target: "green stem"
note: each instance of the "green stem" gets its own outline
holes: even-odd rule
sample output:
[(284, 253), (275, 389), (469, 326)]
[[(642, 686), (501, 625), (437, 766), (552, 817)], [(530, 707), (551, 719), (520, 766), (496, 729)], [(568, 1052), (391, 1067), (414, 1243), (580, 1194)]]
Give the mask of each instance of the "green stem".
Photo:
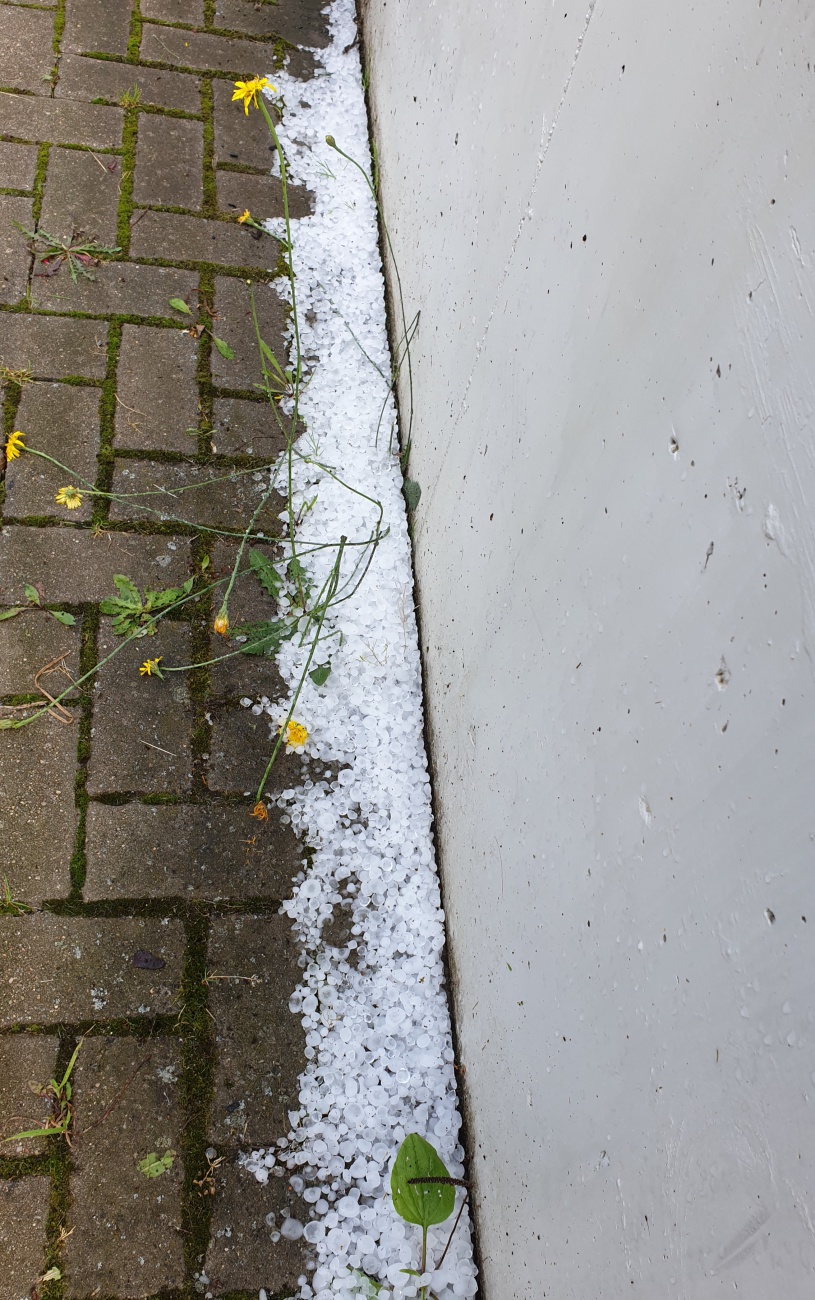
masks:
[(291, 720), (319, 641), (324, 621), (339, 579), (339, 572), (346, 538), (342, 535), (336, 561), (332, 570), (332, 583), (319, 619), (313, 642), (286, 718), (281, 727), (279, 736), (256, 793), (256, 802), (260, 801), (270, 772), (287, 732), (288, 725)]

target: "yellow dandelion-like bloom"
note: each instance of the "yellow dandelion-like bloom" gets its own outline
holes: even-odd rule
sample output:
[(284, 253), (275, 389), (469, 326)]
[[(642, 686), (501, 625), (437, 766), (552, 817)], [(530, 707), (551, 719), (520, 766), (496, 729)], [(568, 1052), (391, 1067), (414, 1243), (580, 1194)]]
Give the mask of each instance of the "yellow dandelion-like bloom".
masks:
[(75, 487), (69, 485), (59, 489), (54, 498), (56, 503), (65, 506), (68, 510), (73, 510), (81, 506), (82, 502), (82, 492)]
[(218, 635), (227, 636), (229, 631), (229, 621), (226, 609), (222, 607), (214, 621), (214, 630)]
[(20, 431), (14, 431), (9, 437), (6, 443), (6, 454), (8, 461), (18, 458), (25, 449), (25, 445), (23, 440), (24, 434)]
[(250, 211), (247, 209), (237, 218), (238, 224), (244, 224), (252, 220)]
[(256, 109), (258, 105), (258, 95), (262, 89), (270, 89), (276, 94), (276, 89), (268, 79), (255, 77), (248, 81), (235, 81), (232, 101), (243, 101), (245, 113), (248, 116), (250, 102)]
[(268, 820), (268, 812), (266, 806), (262, 801), (258, 801), (254, 807), (250, 815), (255, 818), (261, 821), (264, 821)]
[(162, 656), (148, 659), (141, 664), (139, 668), (140, 675), (145, 676), (150, 676), (155, 675), (159, 677), (163, 676), (159, 667), (162, 657)]
[(278, 734), (285, 733), (286, 753), (303, 753), (309, 734), (306, 727), (291, 718), (288, 722), (283, 718), (278, 721)]

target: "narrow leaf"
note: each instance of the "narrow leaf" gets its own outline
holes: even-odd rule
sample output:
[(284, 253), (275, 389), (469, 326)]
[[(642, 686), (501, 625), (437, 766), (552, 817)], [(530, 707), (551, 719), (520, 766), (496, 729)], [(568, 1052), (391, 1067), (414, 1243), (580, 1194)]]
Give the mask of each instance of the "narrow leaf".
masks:
[(235, 356), (233, 349), (222, 339), (212, 334), (213, 341), (219, 353), (226, 359), (233, 360)]
[(279, 596), (282, 580), (279, 574), (267, 557), (260, 550), (252, 549), (249, 553), (249, 566), (266, 592), (276, 600)]
[(189, 307), (182, 299), (176, 297), (169, 300), (169, 305), (175, 310), (188, 315), (192, 315), (191, 309)]
[(29, 603), (39, 606), (41, 603), (40, 596), (36, 588), (30, 584), (25, 584), (24, 589), (25, 596)]
[(52, 617), (58, 622), (65, 626), (74, 626), (76, 621), (75, 616), (69, 613), (61, 611), (51, 610), (50, 612)]
[(449, 1173), (432, 1145), (417, 1134), (409, 1134), (399, 1148), (391, 1177), (391, 1189), (394, 1208), (406, 1221), (426, 1227), (444, 1222), (452, 1214), (455, 1203), (455, 1187), (442, 1183), (416, 1183), (411, 1180), (422, 1179), (450, 1178)]

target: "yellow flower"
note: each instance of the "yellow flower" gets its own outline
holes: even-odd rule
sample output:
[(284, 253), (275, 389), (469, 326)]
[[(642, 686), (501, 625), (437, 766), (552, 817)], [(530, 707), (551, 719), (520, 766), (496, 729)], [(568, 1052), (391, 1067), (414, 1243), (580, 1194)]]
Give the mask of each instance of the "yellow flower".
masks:
[(237, 218), (238, 224), (244, 224), (252, 220), (250, 211), (247, 209)]
[(243, 101), (246, 116), (248, 116), (250, 102), (256, 109), (258, 105), (257, 96), (261, 90), (269, 88), (276, 94), (276, 88), (264, 77), (260, 78), (256, 77), (248, 81), (238, 81), (234, 82), (235, 87), (231, 101)]
[(285, 731), (286, 753), (303, 753), (309, 734), (306, 727), (292, 719), (287, 722), (284, 717), (278, 721), (278, 735)]
[(229, 626), (229, 622), (226, 608), (222, 607), (214, 621), (214, 631), (218, 634), (224, 636), (228, 636)]
[(76, 488), (69, 485), (59, 489), (54, 498), (57, 504), (64, 505), (67, 509), (72, 510), (78, 508), (82, 502), (82, 493)]
[(262, 801), (258, 801), (254, 807), (250, 815), (255, 818), (261, 821), (265, 821), (268, 820), (268, 813), (266, 807)]
[(147, 676), (156, 675), (161, 678), (163, 676), (159, 667), (162, 657), (160, 656), (155, 658), (147, 659), (139, 668), (140, 675)]
[(25, 447), (23, 440), (24, 434), (19, 431), (15, 431), (9, 437), (6, 444), (6, 454), (8, 461), (18, 458)]

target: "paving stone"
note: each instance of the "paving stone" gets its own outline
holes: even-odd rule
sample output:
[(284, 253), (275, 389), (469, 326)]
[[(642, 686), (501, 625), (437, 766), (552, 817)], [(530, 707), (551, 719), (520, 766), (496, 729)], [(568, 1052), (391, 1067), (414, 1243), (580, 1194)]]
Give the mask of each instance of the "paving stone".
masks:
[[(212, 358), (212, 370), (214, 382), (227, 388), (248, 390), (263, 380), (249, 288), (243, 280), (235, 278), (216, 277), (214, 306), (217, 313), (217, 331), (235, 352), (234, 360), (227, 360), (214, 350)], [(273, 284), (254, 284), (253, 291), (258, 325), (261, 336), (284, 367), (287, 361), (287, 346), (284, 333), (285, 319), (284, 305)]]
[(325, 0), (281, 0), (276, 4), (259, 4), (254, 0), (216, 0), (214, 26), (257, 35), (279, 35), (293, 44), (314, 47), (324, 47), (329, 44), (328, 23)]
[(17, 303), (25, 294), (32, 260), (27, 237), (13, 225), (14, 221), (28, 229), (32, 229), (32, 202), (30, 198), (0, 195), (0, 303)]
[(55, 143), (83, 145), (95, 148), (115, 148), (121, 145), (123, 112), (115, 107), (72, 102), (68, 100), (2, 92), (0, 96), (0, 133), (31, 141), (50, 141)]
[(25, 1157), (40, 1153), (45, 1149), (46, 1138), (29, 1138), (10, 1142), (7, 1138), (16, 1133), (42, 1127), (54, 1113), (46, 1097), (36, 1094), (36, 1085), (45, 1085), (54, 1076), (59, 1042), (57, 1038), (38, 1035), (17, 1034), (0, 1038), (0, 1158)]
[(168, 22), (188, 24), (194, 26), (203, 26), (204, 17), (203, 0), (141, 0), (141, 14), (144, 19), (156, 19)]
[[(252, 795), (257, 788), (273, 750), (272, 721), (267, 715), (255, 716), (249, 708), (217, 706), (210, 710), (213, 721), (207, 780), (208, 788), (214, 792)], [(287, 754), (282, 746), (270, 773), (266, 787), (269, 793), (275, 793), (297, 783), (303, 776), (304, 756)]]
[(225, 37), (147, 24), (142, 31), (141, 58), (145, 61), (169, 63), (186, 68), (230, 72), (240, 79), (269, 73), (274, 59), (273, 47), (259, 42)]
[[(178, 1007), (177, 996), (182, 974), (184, 946), (182, 923), (149, 918), (96, 919), (39, 913), (16, 918), (0, 916), (0, 1024), (9, 1025), (19, 1022), (48, 1024), (172, 1013)], [(132, 963), (136, 953), (145, 953), (164, 963), (162, 969), (143, 969)]]
[[(150, 450), (196, 451), (195, 435), (187, 434), (186, 429), (198, 427), (198, 391), (196, 377), (198, 342), (185, 332), (144, 326), (124, 325), (118, 370), (118, 397), (116, 415), (116, 447)], [(168, 394), (172, 394), (172, 407), (168, 410)]]
[[(70, 1225), (73, 1230), (63, 1250), (68, 1298), (108, 1295), (142, 1297), (182, 1286), (185, 1277), (181, 1225), (182, 1162), (178, 1153), (167, 1172), (149, 1179), (137, 1167), (149, 1153), (179, 1152), (183, 1124), (178, 1096), (180, 1067), (178, 1047), (172, 1040), (156, 1038), (147, 1040), (99, 1038), (86, 1040), (74, 1071), (76, 1108)], [(102, 1118), (113, 1102), (116, 1106), (109, 1117)]]
[(2, 39), (0, 43), (0, 82), (4, 87), (32, 91), (42, 96), (50, 93), (50, 77), (55, 59), (53, 50), (54, 14), (39, 10), (7, 6), (2, 10)]
[(0, 1254), (4, 1263), (0, 1275), (0, 1300), (29, 1300), (44, 1269), (45, 1235), (50, 1195), (50, 1180), (45, 1177), (30, 1177), (14, 1180), (0, 1180)]
[(62, 725), (48, 718), (42, 718), (24, 728), (5, 732), (0, 753), (0, 775), (4, 795), (0, 803), (0, 842), (2, 846), (2, 872), (15, 899), (31, 904), (47, 899), (67, 896), (70, 888), (70, 864), (75, 845), (77, 818), (74, 793), (78, 731), (77, 725)]
[[(123, 493), (141, 493), (157, 491), (156, 497), (139, 498), (152, 507), (162, 521), (182, 520), (186, 523), (244, 531), (268, 488), (269, 473), (241, 471), (215, 465), (171, 464), (160, 462), (126, 460), (116, 464), (112, 491)], [(274, 491), (254, 524), (272, 537), (281, 530), (279, 516), (284, 504), (283, 498)], [(111, 505), (111, 518), (118, 520), (144, 518), (144, 513), (131, 503), (116, 501)], [(197, 490), (188, 490), (195, 482), (203, 484)]]
[(26, 443), (69, 466), (73, 473), (60, 469), (34, 455), (26, 454), (11, 462), (7, 467), (4, 513), (6, 517), (53, 515), (73, 522), (90, 518), (93, 498), (87, 495), (79, 507), (70, 511), (55, 502), (55, 494), (60, 487), (71, 484), (82, 489), (85, 485), (78, 476), (92, 484), (96, 478), (99, 441), (100, 389), (53, 383), (37, 383), (25, 385), (15, 423), (26, 435)]
[(0, 141), (0, 187), (12, 189), (29, 190), (33, 188), (37, 162), (37, 150), (35, 146), (17, 144)]
[(300, 1073), (303, 1068), (305, 1040), (300, 1018), (289, 1011), (288, 1004), (302, 973), (297, 963), (298, 951), (289, 918), (280, 916), (249, 917), (237, 916), (213, 919), (207, 962), (209, 1011), (213, 1014), (216, 1049), (215, 1093), (210, 1124), (210, 1138), (217, 1147), (226, 1144), (266, 1145), (289, 1130), (287, 1111), (297, 1106)]
[[(87, 791), (92, 796), (112, 791), (179, 793), (190, 788), (192, 781), (190, 742), (192, 718), (188, 697), (186, 674), (174, 674), (163, 680), (153, 676), (140, 676), (139, 667), (147, 658), (161, 657), (167, 665), (188, 663), (190, 658), (189, 637), (186, 627), (163, 620), (154, 636), (132, 640), (94, 676), (94, 711)], [(123, 641), (112, 633), (109, 620), (103, 620), (97, 647), (100, 661)]]
[[(257, 220), (283, 215), (282, 189), (279, 178), (267, 175), (218, 170), (217, 175), (218, 204), (221, 210), (228, 214), (241, 214), (247, 208)], [(292, 219), (309, 215), (314, 210), (311, 192), (305, 187), (290, 185), (288, 189), (289, 212)]]
[[(70, 628), (55, 620), (47, 611), (29, 608), (14, 618), (0, 621), (0, 695), (36, 692), (33, 679), (37, 671), (59, 656), (64, 657), (66, 667), (73, 677), (77, 676), (80, 639), (79, 623)], [(58, 680), (53, 676), (45, 684), (53, 694), (57, 694), (69, 683), (63, 679), (58, 691), (50, 689)]]
[(272, 270), (278, 261), (279, 245), (273, 237), (265, 235), (257, 239), (253, 238), (250, 229), (235, 223), (170, 213), (146, 211), (135, 215), (132, 225), (131, 256), (140, 259), (154, 259), (166, 262), (201, 262), (224, 266), (244, 267)]
[(193, 113), (200, 113), (200, 81), (198, 77), (165, 70), (65, 54), (60, 58), (60, 74), (55, 93), (57, 97), (89, 101), (98, 98), (104, 98), (116, 104), (136, 86), (140, 94), (139, 103)]
[(263, 825), (250, 819), (250, 805), (146, 805), (138, 802), (115, 807), (92, 802), (87, 813), (87, 874), (83, 893), (86, 901), (144, 897), (207, 900), (288, 897), (293, 876), (301, 869), (302, 849), (292, 830), (271, 816)]
[(3, 319), (3, 328), (0, 334), (0, 362), (12, 370), (30, 368), (34, 377), (55, 379), (71, 376), (94, 378), (104, 378), (107, 361), (107, 325), (100, 322), (55, 317), (20, 314), (8, 314)]
[(196, 210), (200, 209), (203, 197), (202, 177), (203, 155), (203, 126), (201, 122), (143, 113), (139, 119), (138, 141), (133, 196), (136, 204), (151, 204), (182, 207)]
[(100, 315), (130, 315), (165, 318), (177, 321), (179, 316), (169, 306), (169, 298), (179, 296), (194, 303), (198, 285), (197, 273), (175, 269), (114, 261), (95, 268), (93, 281), (83, 277), (75, 284), (64, 273), (54, 277), (36, 277), (32, 283), (32, 300), (35, 306), (53, 310), (68, 310)]
[(66, 603), (95, 602), (114, 594), (113, 574), (127, 573), (140, 585), (158, 589), (182, 583), (189, 575), (189, 543), (187, 539), (164, 536), (153, 537), (111, 532), (94, 537), (90, 531), (71, 528), (37, 528), (10, 525), (0, 530), (0, 604), (25, 604), (24, 585), (33, 580), (41, 581), (47, 603)]
[(218, 1168), (215, 1178), (216, 1188), (212, 1210), (211, 1237), (205, 1266), (210, 1292), (217, 1296), (264, 1288), (269, 1295), (290, 1296), (298, 1293), (297, 1278), (306, 1271), (306, 1247), (303, 1241), (293, 1242), (281, 1237), (277, 1242), (271, 1241), (275, 1226), (266, 1224), (266, 1217), (273, 1213), (278, 1228), (285, 1218), (284, 1207), (303, 1221), (306, 1217), (306, 1206), (290, 1189), (286, 1177), (272, 1178), (264, 1187), (250, 1174), (231, 1159)]
[(263, 115), (259, 111), (251, 110), (247, 117), (240, 105), (232, 101), (233, 86), (231, 81), (215, 80), (213, 84), (214, 116), (215, 137), (214, 142), (214, 155), (217, 163), (225, 162), (248, 167), (255, 167), (270, 171), (276, 157), (276, 151)]
[(267, 401), (258, 402), (241, 399), (217, 399), (214, 403), (212, 437), (214, 452), (225, 455), (243, 455), (261, 458), (270, 463), (276, 460), (286, 446), (286, 440)]
[(133, 0), (66, 0), (65, 25), (61, 43), (61, 50), (73, 52), (88, 51), (122, 55), (127, 55)]
[[(43, 206), (39, 222), (40, 228), (60, 238), (68, 238), (81, 230), (91, 241), (111, 247), (116, 244), (117, 212), (121, 180), (121, 159), (115, 155), (99, 156), (92, 152), (55, 148), (50, 151)], [(71, 279), (66, 267), (59, 273), (63, 278)]]

